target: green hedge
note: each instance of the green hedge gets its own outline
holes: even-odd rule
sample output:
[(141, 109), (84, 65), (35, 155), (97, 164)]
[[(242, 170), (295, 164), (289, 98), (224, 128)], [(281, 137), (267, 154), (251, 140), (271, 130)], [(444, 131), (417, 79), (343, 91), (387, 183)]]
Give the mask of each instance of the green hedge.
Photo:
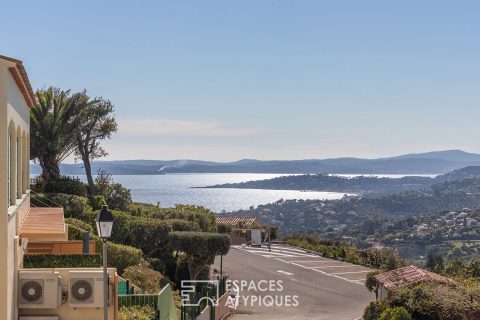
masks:
[(102, 264), (102, 260), (99, 254), (86, 255), (82, 254), (66, 254), (64, 255), (28, 255), (24, 256), (24, 268), (81, 268), (100, 267)]

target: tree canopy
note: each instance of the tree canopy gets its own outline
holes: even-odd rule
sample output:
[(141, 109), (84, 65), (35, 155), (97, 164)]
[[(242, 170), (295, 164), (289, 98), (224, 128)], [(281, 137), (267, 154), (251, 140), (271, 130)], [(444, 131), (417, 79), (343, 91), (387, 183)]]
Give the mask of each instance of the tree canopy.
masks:
[(213, 263), (215, 256), (220, 255), (224, 255), (228, 253), (230, 246), (230, 240), (228, 236), (224, 234), (200, 232), (185, 232), (177, 231), (175, 232), (171, 232), (168, 237), (169, 243), (173, 250), (181, 251), (185, 254), (189, 271), (190, 280), (195, 280), (201, 271), (208, 265)]

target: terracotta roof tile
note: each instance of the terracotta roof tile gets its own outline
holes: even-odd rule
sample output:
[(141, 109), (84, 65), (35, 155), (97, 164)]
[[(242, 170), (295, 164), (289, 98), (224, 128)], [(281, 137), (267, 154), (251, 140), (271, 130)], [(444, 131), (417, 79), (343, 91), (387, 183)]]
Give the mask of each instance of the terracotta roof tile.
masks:
[(219, 224), (223, 224), (227, 225), (236, 226), (240, 223), (247, 227), (249, 226), (260, 225), (261, 223), (259, 219), (255, 217), (243, 216), (217, 216), (216, 219), (216, 223)]
[(413, 265), (409, 265), (411, 266), (404, 267), (386, 272), (381, 274), (376, 275), (374, 278), (387, 289), (391, 290), (401, 286), (422, 282), (422, 281), (433, 280), (444, 282), (448, 282), (452, 281), (451, 279), (441, 276), (437, 274), (417, 267)]

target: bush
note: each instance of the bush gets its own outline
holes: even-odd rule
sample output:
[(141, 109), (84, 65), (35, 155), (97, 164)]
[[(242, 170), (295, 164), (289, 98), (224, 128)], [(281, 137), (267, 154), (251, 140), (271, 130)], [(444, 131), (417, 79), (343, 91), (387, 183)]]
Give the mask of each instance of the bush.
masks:
[(232, 228), (232, 226), (220, 223), (221, 224), (217, 224), (217, 232), (221, 233), (228, 234), (231, 232)]
[(153, 307), (149, 306), (132, 306), (126, 307), (124, 306), (120, 308), (119, 313), (119, 320), (150, 320), (155, 319), (155, 311)]
[(66, 218), (65, 221), (66, 224), (74, 226), (83, 230), (87, 232), (91, 233), (95, 232), (91, 224), (89, 224), (81, 220), (74, 218)]
[(43, 207), (64, 207), (64, 213), (66, 218), (75, 218), (84, 221), (94, 221), (96, 216), (93, 211), (88, 202), (87, 198), (79, 196), (74, 195), (62, 194), (31, 194), (31, 200), (32, 206)]
[(170, 246), (174, 250), (184, 253), (189, 270), (189, 280), (196, 280), (201, 271), (207, 266), (212, 264), (216, 255), (224, 255), (228, 253), (230, 246), (230, 238), (224, 234), (200, 232), (171, 232), (168, 237)]
[[(131, 266), (137, 265), (143, 260), (143, 255), (141, 250), (130, 246), (108, 242), (107, 251), (108, 257), (107, 263), (109, 267), (116, 267), (119, 274), (123, 274), (125, 269)], [(96, 252), (102, 252), (103, 248), (103, 243), (101, 239), (97, 236), (92, 236), (96, 241)]]
[(132, 201), (130, 190), (124, 187), (121, 184), (112, 182), (114, 181), (110, 174), (103, 170), (97, 172), (97, 176), (95, 179), (95, 194), (103, 196), (106, 202), (111, 209), (122, 210), (124, 211), (127, 210)]
[(165, 249), (168, 235), (171, 230), (171, 225), (167, 222), (149, 218), (137, 217), (133, 217), (128, 214), (118, 211), (114, 211), (113, 213), (115, 220), (112, 232), (111, 241), (118, 243), (127, 244), (141, 249), (147, 258), (151, 257)]
[(68, 233), (68, 240), (83, 240), (83, 235), (86, 231), (74, 225), (70, 224), (67, 223)]
[(383, 301), (373, 301), (365, 308), (363, 316), (363, 320), (378, 320), (380, 319), (380, 315), (389, 307), (387, 303)]
[(95, 195), (91, 197), (89, 202), (93, 210), (99, 210), (105, 205), (107, 205), (107, 203), (104, 196), (100, 195)]
[(130, 280), (132, 283), (141, 288), (148, 293), (154, 294), (159, 293), (161, 288), (160, 284), (162, 277), (160, 273), (148, 267), (148, 265), (144, 260), (140, 264), (126, 268), (123, 275), (124, 278)]
[(380, 316), (380, 320), (411, 320), (412, 318), (408, 311), (405, 308), (401, 307), (391, 307), (382, 312)]
[(166, 221), (171, 225), (172, 231), (200, 231), (200, 228), (197, 222), (193, 221), (189, 221), (180, 219), (171, 219)]
[(60, 193), (81, 196), (85, 196), (87, 193), (87, 185), (76, 178), (68, 176), (61, 176), (57, 178), (48, 180), (45, 184), (41, 177), (42, 176), (38, 176), (35, 180), (32, 186), (31, 185), (32, 190), (38, 193)]
[(28, 255), (24, 256), (24, 268), (83, 268), (100, 267), (102, 264), (102, 260), (100, 255), (96, 254), (89, 255), (79, 254), (67, 254), (63, 255)]
[(403, 306), (411, 314), (414, 319), (430, 320), (447, 319), (456, 319), (469, 320), (480, 319), (480, 306), (478, 302), (480, 298), (480, 288), (468, 288), (457, 283), (447, 283), (430, 281), (401, 288), (395, 290), (390, 303), (393, 306)]

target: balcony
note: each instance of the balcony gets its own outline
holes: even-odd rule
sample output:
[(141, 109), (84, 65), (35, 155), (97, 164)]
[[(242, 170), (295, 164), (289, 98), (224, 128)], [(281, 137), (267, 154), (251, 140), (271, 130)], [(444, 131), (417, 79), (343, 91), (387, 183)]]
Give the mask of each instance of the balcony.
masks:
[(65, 224), (63, 207), (51, 207), (43, 208), (32, 207), (28, 212), (20, 228), (19, 237), (22, 238), (27, 238), (29, 242), (56, 241), (68, 241), (68, 230)]

